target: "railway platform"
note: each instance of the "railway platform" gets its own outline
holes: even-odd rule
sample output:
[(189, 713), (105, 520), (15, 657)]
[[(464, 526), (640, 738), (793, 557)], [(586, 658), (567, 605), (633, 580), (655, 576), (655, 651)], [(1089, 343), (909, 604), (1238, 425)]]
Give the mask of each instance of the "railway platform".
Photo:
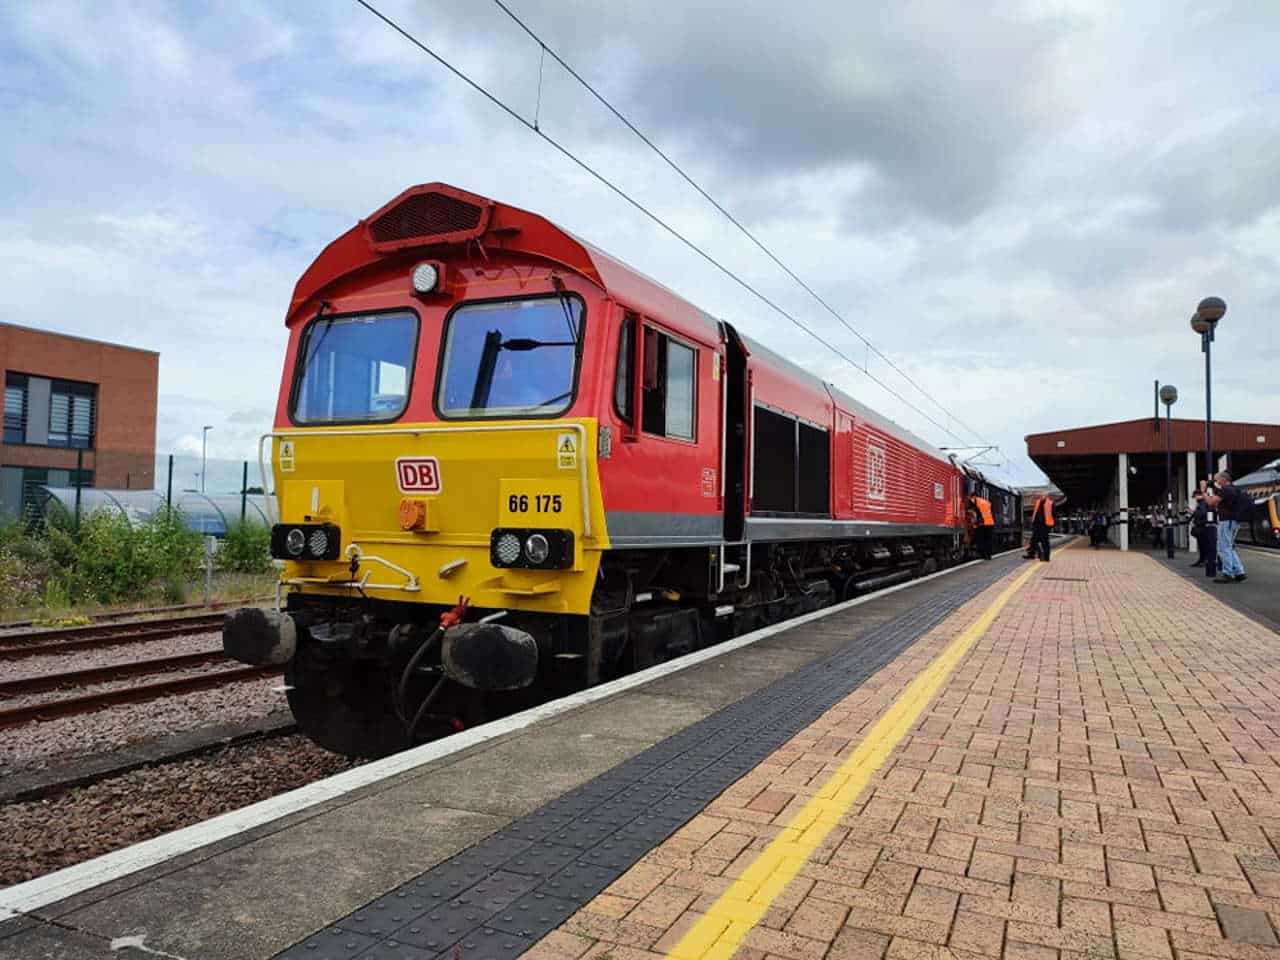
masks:
[(1259, 958), (1280, 956), (1280, 663), (1272, 624), (1151, 557), (1075, 545), (1042, 564), (1007, 555), (754, 635), (508, 721), (351, 771), (258, 806), (0, 893), (0, 959), (408, 958), (720, 958), (810, 960), (1005, 957), (1019, 960)]

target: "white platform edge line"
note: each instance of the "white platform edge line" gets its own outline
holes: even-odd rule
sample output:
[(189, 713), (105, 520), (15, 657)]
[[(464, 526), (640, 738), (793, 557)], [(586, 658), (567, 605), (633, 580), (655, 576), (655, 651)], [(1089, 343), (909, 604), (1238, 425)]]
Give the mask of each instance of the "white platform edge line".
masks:
[[(619, 694), (789, 630), (897, 592), (984, 563), (975, 560), (775, 624), (618, 679), (530, 709), (352, 769), (265, 800), (0, 890), (0, 922), (32, 911), (279, 819), (340, 797), (348, 793), (577, 708)], [(1019, 548), (994, 555), (1006, 556)]]

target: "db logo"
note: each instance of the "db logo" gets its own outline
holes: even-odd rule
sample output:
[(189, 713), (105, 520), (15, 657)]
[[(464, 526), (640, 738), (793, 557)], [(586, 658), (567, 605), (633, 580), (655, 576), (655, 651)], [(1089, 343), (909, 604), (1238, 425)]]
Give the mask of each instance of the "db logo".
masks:
[(401, 457), (396, 460), (396, 469), (399, 488), (402, 493), (438, 493), (442, 490), (439, 465), (435, 457)]

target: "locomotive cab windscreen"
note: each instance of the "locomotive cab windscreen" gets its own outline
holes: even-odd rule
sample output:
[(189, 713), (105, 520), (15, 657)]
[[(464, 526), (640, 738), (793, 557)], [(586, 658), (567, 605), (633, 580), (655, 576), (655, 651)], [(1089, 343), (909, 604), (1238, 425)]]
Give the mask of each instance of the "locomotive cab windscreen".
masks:
[(319, 315), (309, 323), (302, 336), (290, 411), (295, 424), (375, 423), (393, 421), (405, 411), (412, 379), (419, 323), (416, 313), (403, 310), (383, 313), (348, 315)]
[(527, 298), (460, 304), (446, 319), (436, 403), (439, 415), (446, 419), (505, 417), (556, 417), (568, 410), (574, 397), (582, 344), (584, 309), (582, 298), (562, 294), (549, 297)]

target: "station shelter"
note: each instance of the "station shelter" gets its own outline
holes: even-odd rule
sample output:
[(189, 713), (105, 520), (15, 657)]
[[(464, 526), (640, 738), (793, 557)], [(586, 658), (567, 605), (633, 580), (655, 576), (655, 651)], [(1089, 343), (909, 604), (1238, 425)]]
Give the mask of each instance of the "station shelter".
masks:
[[(1061, 509), (1065, 513), (1102, 511), (1111, 518), (1110, 539), (1125, 551), (1130, 548), (1130, 518), (1138, 512), (1163, 507), (1166, 500), (1166, 444), (1172, 446), (1175, 513), (1187, 510), (1198, 479), (1209, 476), (1205, 458), (1205, 424), (1203, 420), (1148, 418), (1026, 435), (1028, 456), (1067, 497)], [(1213, 421), (1214, 469), (1228, 469), (1237, 478), (1280, 456), (1280, 425), (1222, 421)], [(1178, 546), (1187, 547), (1188, 539), (1185, 526), (1178, 527)]]

